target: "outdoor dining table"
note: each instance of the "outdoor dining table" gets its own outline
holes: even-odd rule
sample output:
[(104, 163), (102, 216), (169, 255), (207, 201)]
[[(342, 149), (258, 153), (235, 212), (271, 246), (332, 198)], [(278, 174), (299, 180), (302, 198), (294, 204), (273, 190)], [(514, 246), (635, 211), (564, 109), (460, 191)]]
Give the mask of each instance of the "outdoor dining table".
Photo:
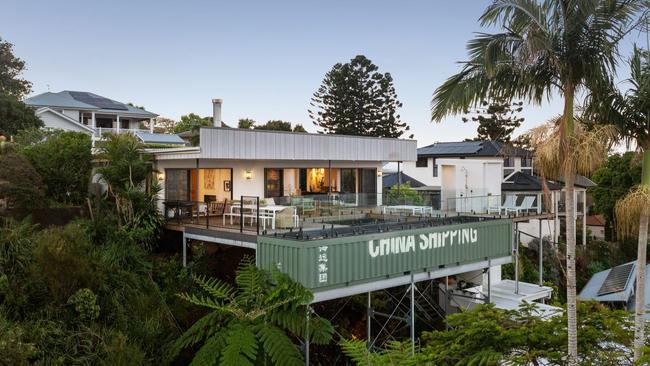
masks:
[[(268, 205), (266, 206), (259, 206), (260, 215), (259, 216), (262, 220), (262, 225), (264, 230), (266, 227), (266, 219), (271, 219), (271, 228), (274, 230), (276, 226), (276, 213), (283, 210), (290, 206), (278, 205)], [(229, 213), (231, 224), (232, 224), (233, 217), (237, 215), (237, 211), (242, 209), (249, 213), (243, 215), (246, 217), (251, 217), (251, 224), (252, 222), (252, 218), (255, 218), (254, 214), (258, 207), (257, 205), (247, 204), (243, 205), (234, 205), (230, 207), (230, 215)], [(224, 216), (224, 222), (225, 220), (225, 214)]]
[(428, 206), (404, 205), (394, 205), (390, 206), (383, 206), (383, 214), (402, 212), (406, 211), (406, 212), (410, 211), (414, 215), (418, 214), (423, 215), (433, 215), (433, 208)]

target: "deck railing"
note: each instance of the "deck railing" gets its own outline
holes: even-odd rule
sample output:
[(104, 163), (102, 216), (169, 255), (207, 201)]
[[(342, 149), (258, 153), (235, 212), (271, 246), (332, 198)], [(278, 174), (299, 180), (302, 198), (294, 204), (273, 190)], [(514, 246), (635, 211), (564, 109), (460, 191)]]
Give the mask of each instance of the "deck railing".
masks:
[(150, 133), (150, 129), (144, 129), (134, 128), (136, 129), (128, 128), (124, 128), (102, 127), (96, 127), (95, 130), (95, 137), (100, 138), (105, 134), (108, 133), (129, 133), (133, 134), (137, 132)]

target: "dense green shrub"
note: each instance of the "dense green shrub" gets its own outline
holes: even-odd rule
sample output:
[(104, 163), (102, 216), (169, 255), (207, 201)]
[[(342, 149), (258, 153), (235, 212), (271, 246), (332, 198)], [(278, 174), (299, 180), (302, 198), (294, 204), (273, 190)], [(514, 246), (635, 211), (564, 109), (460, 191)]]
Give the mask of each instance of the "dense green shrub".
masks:
[(30, 161), (42, 178), (46, 188), (48, 199), (58, 203), (67, 204), (82, 204), (87, 196), (92, 168), (91, 137), (84, 133), (68, 131), (58, 131), (45, 135), (43, 139), (32, 144), (24, 146), (23, 153)]

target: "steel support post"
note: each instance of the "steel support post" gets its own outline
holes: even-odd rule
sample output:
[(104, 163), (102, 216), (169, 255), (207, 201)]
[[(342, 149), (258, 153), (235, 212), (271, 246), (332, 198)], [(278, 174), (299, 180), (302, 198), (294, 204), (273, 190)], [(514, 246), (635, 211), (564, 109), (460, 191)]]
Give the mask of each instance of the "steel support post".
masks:
[(185, 237), (185, 233), (183, 233), (182, 244), (182, 261), (183, 267), (186, 267), (187, 263), (187, 238)]
[(371, 346), (372, 339), (371, 338), (371, 323), (373, 315), (373, 312), (371, 302), (371, 293), (372, 292), (368, 291), (367, 296), (367, 340), (368, 350), (370, 350)]
[(519, 244), (520, 240), (518, 227), (518, 223), (515, 223), (515, 236), (514, 234), (515, 242), (515, 294), (519, 294)]
[(585, 190), (582, 194), (583, 198), (583, 207), (582, 212), (583, 210), (582, 221), (582, 243), (586, 248), (587, 240), (587, 215), (586, 196), (586, 192)]
[(487, 303), (491, 303), (491, 261), (492, 260), (488, 259), (487, 278)]
[(410, 324), (411, 346), (411, 352), (413, 356), (415, 353), (415, 295), (414, 297), (415, 291), (415, 286), (413, 278), (413, 274), (411, 274), (411, 280), (410, 299), (410, 303), (411, 307), (410, 312)]
[(444, 296), (445, 300), (444, 305), (445, 317), (445, 321), (446, 329), (449, 330), (449, 327), (446, 318), (449, 312), (449, 281), (448, 283), (449, 277), (445, 275), (445, 285)]

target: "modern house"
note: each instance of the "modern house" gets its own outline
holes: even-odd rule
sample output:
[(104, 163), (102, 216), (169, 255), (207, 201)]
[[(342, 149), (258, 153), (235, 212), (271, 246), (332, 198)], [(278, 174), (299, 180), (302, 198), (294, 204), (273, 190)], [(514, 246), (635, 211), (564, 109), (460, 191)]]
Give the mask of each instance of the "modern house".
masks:
[[(167, 229), (181, 233), (184, 263), (191, 242), (196, 241), (229, 247), (243, 247), (254, 251), (258, 267), (279, 268), (314, 292), (314, 303), (357, 294), (368, 294), (369, 310), (373, 291), (410, 284), (412, 312), (429, 302), (430, 312), (449, 313), (480, 303), (493, 302), (501, 307), (512, 308), (524, 301), (532, 301), (550, 297), (551, 288), (501, 279), (501, 265), (512, 262), (514, 243), (513, 222), (524, 222), (533, 217), (547, 217), (548, 213), (531, 212), (520, 216), (443, 211), (429, 201), (403, 202), (381, 192), (387, 183), (414, 180), (404, 175), (383, 174), (386, 163), (415, 164), (417, 158), (417, 142), (413, 140), (225, 128), (221, 127), (221, 100), (215, 100), (213, 127), (200, 128), (198, 146), (150, 150), (160, 186), (159, 207), (167, 219)], [(433, 297), (416, 296), (414, 283), (428, 281)], [(502, 182), (501, 162), (493, 164), (498, 167), (497, 186)], [(437, 292), (446, 294), (440, 302), (432, 300)]]
[[(565, 195), (562, 182), (541, 179), (533, 169), (533, 153), (524, 149), (506, 145), (496, 141), (463, 141), (461, 142), (438, 142), (418, 149), (416, 162), (403, 162), (400, 166), (401, 171), (428, 186), (439, 189), (441, 200), (440, 205), (443, 211), (486, 213), (506, 213), (519, 214), (523, 212), (552, 212), (555, 216), (551, 219), (535, 219), (517, 224), (519, 229), (525, 233), (521, 238), (521, 242), (527, 242), (539, 236), (539, 231), (557, 241), (560, 230), (560, 221), (564, 215), (564, 201)], [(576, 214), (581, 218), (586, 210), (586, 189), (596, 185), (586, 177), (577, 176), (575, 184)], [(586, 238), (586, 221), (582, 219), (583, 239)]]
[(133, 134), (146, 143), (159, 143), (183, 145), (183, 141), (175, 135), (169, 135), (165, 137), (156, 136), (153, 132), (154, 126), (154, 119), (158, 114), (137, 107), (110, 99), (90, 92), (65, 90), (57, 93), (47, 92), (26, 99), (25, 104), (35, 108), (35, 113), (43, 122), (46, 128), (60, 129), (87, 133), (92, 135), (94, 139), (100, 139), (102, 135), (107, 132), (117, 133), (128, 132)]

